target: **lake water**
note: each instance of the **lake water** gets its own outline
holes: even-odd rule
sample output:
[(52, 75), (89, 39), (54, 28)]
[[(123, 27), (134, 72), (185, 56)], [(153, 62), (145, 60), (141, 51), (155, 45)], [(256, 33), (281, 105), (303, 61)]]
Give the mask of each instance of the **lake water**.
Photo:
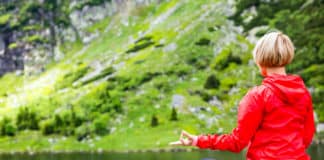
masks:
[[(201, 150), (190, 152), (163, 152), (157, 153), (153, 152), (137, 153), (100, 153), (61, 153), (57, 154), (45, 153), (32, 155), (24, 154), (18, 154), (0, 155), (0, 160), (244, 160), (244, 153), (238, 154), (227, 152)], [(311, 154), (312, 160), (324, 160), (324, 145), (314, 145), (309, 148), (308, 153)]]

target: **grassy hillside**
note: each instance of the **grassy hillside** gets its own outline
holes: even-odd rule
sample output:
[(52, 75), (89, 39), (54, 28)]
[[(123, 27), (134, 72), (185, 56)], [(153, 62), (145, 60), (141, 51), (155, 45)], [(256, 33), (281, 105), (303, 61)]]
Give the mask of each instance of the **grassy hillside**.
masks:
[(226, 16), (230, 9), (226, 1), (218, 0), (194, 1), (183, 1), (172, 0), (158, 4), (154, 4), (129, 11), (128, 14), (119, 14), (108, 18), (92, 26), (88, 31), (101, 31), (101, 36), (87, 46), (72, 45), (71, 50), (60, 63), (49, 65), (45, 72), (39, 75), (29, 76), (18, 76), (14, 74), (7, 74), (0, 79), (0, 114), (2, 118), (0, 127), (2, 136), (0, 151), (19, 151), (116, 150), (121, 151), (137, 149), (168, 148), (167, 143), (177, 139), (182, 128), (196, 134), (201, 133), (228, 132), (235, 126), (237, 105), (239, 101), (249, 88), (259, 83), (260, 79), (256, 68), (251, 59), (251, 53), (252, 45), (242, 36), (239, 28), (233, 26)]

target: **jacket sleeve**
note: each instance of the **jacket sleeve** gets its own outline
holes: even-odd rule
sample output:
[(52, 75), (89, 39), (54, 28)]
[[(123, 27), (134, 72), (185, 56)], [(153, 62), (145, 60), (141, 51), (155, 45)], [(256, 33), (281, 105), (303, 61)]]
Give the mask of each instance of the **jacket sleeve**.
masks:
[(238, 115), (238, 119), (237, 126), (230, 134), (218, 135), (217, 134), (213, 135), (202, 135), (198, 136), (198, 138), (196, 146), (202, 149), (226, 150), (234, 152), (239, 152), (246, 147), (255, 133), (258, 128), (261, 121), (262, 121), (263, 115), (264, 105), (263, 98), (257, 94), (257, 88), (254, 88), (248, 92), (244, 97), (239, 104)]
[(306, 148), (311, 144), (313, 136), (314, 136), (315, 131), (315, 127), (314, 116), (312, 103), (310, 100), (310, 103), (306, 116), (305, 120), (304, 133), (303, 141)]

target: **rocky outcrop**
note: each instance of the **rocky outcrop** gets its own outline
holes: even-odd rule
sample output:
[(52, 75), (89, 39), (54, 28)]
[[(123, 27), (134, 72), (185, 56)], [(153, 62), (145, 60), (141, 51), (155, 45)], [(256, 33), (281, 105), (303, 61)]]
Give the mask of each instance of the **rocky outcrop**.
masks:
[[(47, 10), (43, 1), (35, 2), (35, 5), (32, 4), (30, 8), (33, 11), (28, 11), (25, 6), (26, 12), (37, 15), (36, 18), (32, 19), (20, 20), (22, 21), (19, 27), (13, 26), (9, 19), (7, 22), (3, 23), (0, 29), (0, 76), (8, 72), (19, 70), (24, 70), (25, 73), (30, 74), (42, 72), (44, 67), (49, 61), (62, 59), (64, 55), (59, 49), (58, 45), (63, 45), (67, 42), (74, 42), (77, 40), (81, 40), (85, 45), (90, 43), (100, 35), (99, 31), (89, 32), (87, 29), (97, 22), (102, 20), (108, 16), (112, 16), (117, 13), (121, 13), (121, 15), (126, 17), (130, 15), (130, 10), (142, 5), (147, 5), (153, 2), (159, 3), (159, 0), (136, 0), (132, 1), (126, 0), (112, 0), (102, 1), (101, 5), (98, 2), (73, 0), (70, 4), (66, 4), (71, 11), (69, 13), (67, 26), (62, 27), (62, 24), (56, 24), (53, 15), (58, 15), (62, 16), (62, 10), (57, 10), (58, 13), (51, 13), (52, 11)], [(24, 5), (16, 5), (18, 6), (23, 6), (7, 13), (11, 15), (11, 19), (20, 19), (14, 16), (22, 13), (20, 13)], [(38, 21), (44, 24), (37, 24)], [(45, 7), (40, 9), (39, 6)], [(26, 3), (22, 1), (18, 3)], [(49, 23), (46, 27), (45, 23)], [(0, 2), (1, 5), (5, 2)]]
[[(22, 54), (23, 52), (23, 48), (19, 47), (15, 44), (11, 43), (10, 42), (14, 40), (15, 36), (15, 34), (3, 35), (0, 34), (0, 75), (2, 75), (8, 72), (12, 72), (18, 70), (23, 70), (24, 68), (24, 63)], [(9, 43), (12, 45), (7, 45)]]

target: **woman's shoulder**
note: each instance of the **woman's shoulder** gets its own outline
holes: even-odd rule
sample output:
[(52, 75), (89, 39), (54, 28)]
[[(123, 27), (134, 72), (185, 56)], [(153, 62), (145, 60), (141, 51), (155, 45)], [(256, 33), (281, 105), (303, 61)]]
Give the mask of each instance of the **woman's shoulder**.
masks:
[(256, 86), (251, 88), (248, 92), (248, 94), (252, 94), (256, 96), (260, 96), (264, 97), (266, 95), (270, 93), (270, 89), (264, 85), (261, 84), (261, 85)]

